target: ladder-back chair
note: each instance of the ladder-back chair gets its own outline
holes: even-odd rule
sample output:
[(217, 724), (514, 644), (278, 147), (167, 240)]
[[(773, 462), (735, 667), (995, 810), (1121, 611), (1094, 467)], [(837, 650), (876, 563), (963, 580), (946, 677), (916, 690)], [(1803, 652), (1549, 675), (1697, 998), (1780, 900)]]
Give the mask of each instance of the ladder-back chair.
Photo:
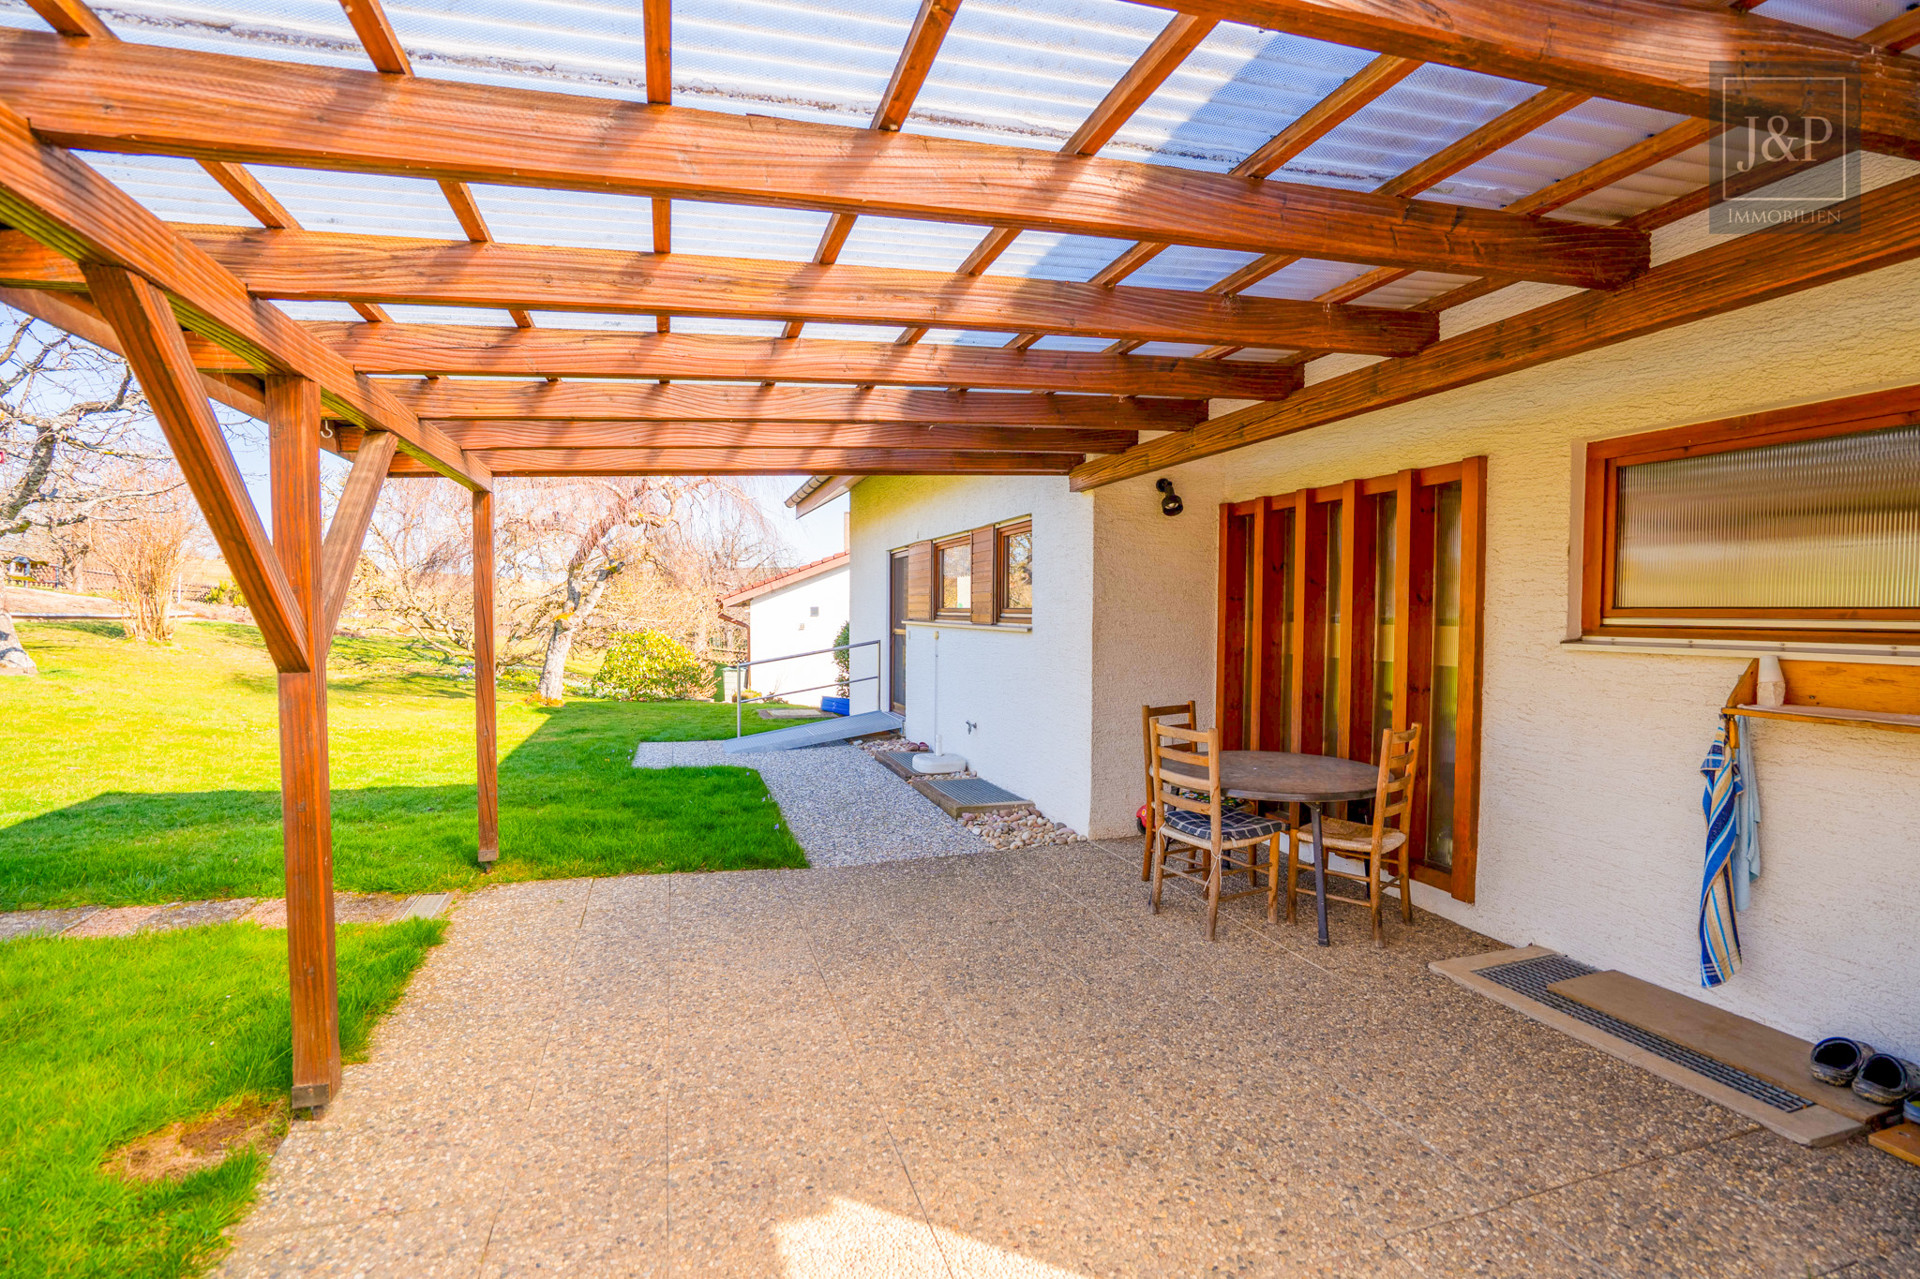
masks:
[(1143, 882), (1151, 879), (1155, 831), (1155, 810), (1152, 801), (1154, 791), (1152, 754), (1154, 745), (1152, 731), (1154, 724), (1162, 719), (1171, 720), (1178, 716), (1184, 716), (1184, 722), (1177, 722), (1176, 726), (1192, 729), (1198, 729), (1196, 702), (1191, 700), (1186, 703), (1160, 706), (1144, 705), (1142, 709), (1143, 743), (1143, 768), (1146, 784), (1145, 792), (1147, 799), (1143, 848), (1142, 877)]
[[(1364, 873), (1334, 870), (1329, 858), (1325, 874), (1368, 885), (1366, 904), (1371, 912), (1374, 942), (1385, 946), (1382, 918), (1384, 896), (1383, 865), (1392, 857), (1391, 877), (1400, 894), (1403, 921), (1410, 926), (1414, 921), (1409, 882), (1411, 812), (1419, 766), (1422, 726), (1416, 723), (1404, 731), (1384, 730), (1381, 737), (1380, 764), (1371, 825), (1326, 817), (1321, 824), (1327, 848), (1341, 857), (1366, 864)], [(1314, 860), (1302, 860), (1302, 847), (1312, 848), (1312, 825), (1303, 821), (1290, 836), (1286, 880), (1286, 920), (1294, 923), (1296, 893), (1313, 891), (1298, 886), (1299, 871), (1313, 868)], [(1355, 900), (1329, 895), (1328, 901)], [(1316, 858), (1324, 855), (1324, 849), (1312, 851)]]
[[(1206, 930), (1208, 940), (1214, 939), (1223, 875), (1233, 871), (1246, 871), (1250, 887), (1227, 898), (1272, 891), (1254, 886), (1258, 872), (1266, 871), (1271, 885), (1279, 870), (1279, 839), (1286, 829), (1284, 822), (1226, 807), (1220, 774), (1221, 731), (1152, 725), (1150, 757), (1154, 825), (1151, 909), (1158, 913), (1164, 880), (1169, 875), (1202, 884), (1207, 895)], [(1269, 850), (1263, 862), (1258, 853), (1262, 844)], [(1176, 864), (1171, 844), (1181, 845)]]

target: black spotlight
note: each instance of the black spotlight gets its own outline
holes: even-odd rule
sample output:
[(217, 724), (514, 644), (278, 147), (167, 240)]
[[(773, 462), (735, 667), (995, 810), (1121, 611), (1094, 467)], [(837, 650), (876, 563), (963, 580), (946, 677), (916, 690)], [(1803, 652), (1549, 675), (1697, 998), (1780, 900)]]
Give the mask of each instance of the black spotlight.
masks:
[(1160, 505), (1163, 514), (1169, 517), (1179, 516), (1184, 509), (1184, 502), (1174, 491), (1173, 480), (1163, 477), (1157, 481), (1156, 487), (1163, 495)]

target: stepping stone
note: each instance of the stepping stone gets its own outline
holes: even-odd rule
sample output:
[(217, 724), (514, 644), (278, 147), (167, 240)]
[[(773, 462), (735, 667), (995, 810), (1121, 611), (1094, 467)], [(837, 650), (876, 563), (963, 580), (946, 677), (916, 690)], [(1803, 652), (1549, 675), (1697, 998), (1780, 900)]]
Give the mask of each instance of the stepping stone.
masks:
[(176, 929), (225, 923), (240, 919), (252, 910), (258, 899), (243, 898), (190, 902), (169, 907), (139, 926), (139, 932), (171, 931)]
[(100, 908), (90, 906), (64, 909), (32, 910), (0, 913), (0, 942), (31, 936), (54, 935), (61, 933), (95, 914)]
[(394, 917), (394, 922), (416, 918), (436, 918), (446, 910), (452, 899), (452, 893), (439, 893), (418, 895), (408, 899), (403, 905), (399, 914)]
[(133, 933), (154, 916), (179, 904), (170, 902), (167, 906), (135, 906), (100, 909), (76, 925), (68, 929), (63, 935), (77, 938), (127, 935)]

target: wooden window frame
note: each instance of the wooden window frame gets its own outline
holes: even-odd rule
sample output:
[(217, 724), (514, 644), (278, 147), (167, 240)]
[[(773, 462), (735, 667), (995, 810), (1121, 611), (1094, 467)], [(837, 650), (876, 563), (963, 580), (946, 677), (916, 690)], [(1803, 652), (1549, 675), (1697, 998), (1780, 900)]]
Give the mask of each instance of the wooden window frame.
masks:
[[(1012, 538), (1021, 534), (1032, 536), (1033, 529), (1031, 517), (996, 526), (993, 530), (993, 571), (992, 576), (995, 607), (994, 618), (996, 624), (1017, 625), (1031, 625), (1033, 612), (1031, 602), (1024, 608), (1016, 608), (1008, 604), (1010, 581), (1009, 545)], [(1031, 573), (1031, 558), (1028, 567)]]
[(973, 606), (971, 602), (963, 608), (949, 608), (945, 604), (943, 559), (946, 552), (959, 547), (967, 548), (970, 557), (969, 572), (969, 601), (975, 594), (974, 582), (978, 576), (972, 565), (974, 542), (973, 533), (969, 531), (955, 536), (937, 539), (933, 543), (933, 620), (946, 624), (972, 624)]
[(1766, 622), (1868, 622), (1920, 624), (1920, 610), (1889, 608), (1623, 608), (1613, 606), (1619, 474), (1623, 467), (1684, 457), (1703, 456), (1798, 441), (1861, 433), (1920, 423), (1920, 385), (1590, 442), (1585, 451), (1580, 582), (1582, 635), (1604, 637), (1727, 639), (1888, 644), (1915, 635), (1907, 627), (1767, 626)]
[[(1377, 499), (1392, 494), (1402, 515), (1395, 521), (1393, 724), (1431, 723), (1432, 621), (1436, 594), (1433, 516), (1439, 487), (1458, 481), (1461, 493), (1460, 631), (1454, 774), (1454, 850), (1450, 870), (1415, 861), (1413, 877), (1470, 904), (1474, 899), (1477, 862), (1482, 685), (1484, 665), (1486, 458), (1473, 456), (1462, 461), (1221, 505), (1216, 680), (1217, 719), (1228, 747), (1335, 754), (1371, 762), (1377, 746), (1373, 732)], [(1334, 740), (1325, 740), (1328, 604), (1337, 597), (1342, 617)], [(1329, 534), (1342, 538), (1339, 581), (1327, 581)], [(1284, 624), (1293, 672), (1278, 670), (1276, 637)], [(1415, 847), (1426, 848), (1424, 795), (1410, 833)], [(1250, 709), (1247, 689), (1257, 690)]]

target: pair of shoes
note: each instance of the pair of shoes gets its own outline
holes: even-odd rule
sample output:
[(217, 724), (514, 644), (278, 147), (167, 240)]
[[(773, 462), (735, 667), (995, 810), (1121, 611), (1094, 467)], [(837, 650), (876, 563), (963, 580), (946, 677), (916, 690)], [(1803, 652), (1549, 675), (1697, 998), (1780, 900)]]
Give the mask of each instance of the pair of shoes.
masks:
[(1810, 1070), (1815, 1080), (1836, 1087), (1849, 1087), (1862, 1098), (1884, 1105), (1905, 1104), (1909, 1113), (1915, 1109), (1914, 1098), (1920, 1097), (1920, 1065), (1876, 1050), (1870, 1044), (1842, 1037), (1830, 1037), (1816, 1044), (1810, 1056)]

